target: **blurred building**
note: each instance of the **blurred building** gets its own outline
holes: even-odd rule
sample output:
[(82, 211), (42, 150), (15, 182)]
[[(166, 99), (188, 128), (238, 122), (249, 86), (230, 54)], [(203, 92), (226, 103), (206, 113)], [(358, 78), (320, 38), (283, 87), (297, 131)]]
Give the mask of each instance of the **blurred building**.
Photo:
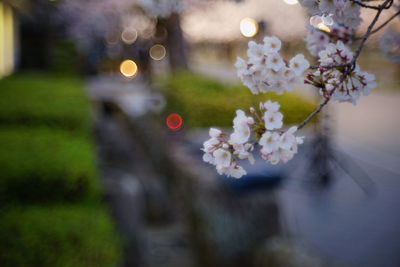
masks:
[(18, 21), (16, 13), (16, 9), (22, 8), (22, 1), (0, 1), (0, 78), (5, 76), (11, 74), (15, 68), (18, 55), (19, 45), (17, 30), (18, 25)]

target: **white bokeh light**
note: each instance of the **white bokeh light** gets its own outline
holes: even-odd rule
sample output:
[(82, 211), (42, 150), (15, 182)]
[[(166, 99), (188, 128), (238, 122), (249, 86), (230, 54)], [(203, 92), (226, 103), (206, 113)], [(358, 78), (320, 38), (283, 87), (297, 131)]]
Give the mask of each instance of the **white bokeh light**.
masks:
[(291, 5), (293, 5), (298, 4), (298, 0), (284, 0), (285, 3)]
[(240, 31), (242, 34), (244, 36), (249, 38), (255, 36), (258, 32), (258, 24), (254, 19), (250, 18), (245, 18), (240, 21)]

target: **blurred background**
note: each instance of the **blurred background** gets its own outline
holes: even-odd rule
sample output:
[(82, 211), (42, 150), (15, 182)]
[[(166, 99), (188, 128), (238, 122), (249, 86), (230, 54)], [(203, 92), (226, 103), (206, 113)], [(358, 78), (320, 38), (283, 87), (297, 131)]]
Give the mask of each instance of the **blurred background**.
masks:
[[(400, 33), (399, 18), (381, 32), (372, 36), (360, 57), (361, 68), (377, 76), (378, 86), (370, 96), (361, 98), (357, 105), (332, 103), (301, 132), (306, 141), (295, 158), (290, 163), (271, 166), (258, 158), (255, 165), (244, 166), (249, 174), (239, 179), (218, 176), (214, 167), (203, 162), (200, 149), (211, 127), (230, 130), (236, 108), (246, 109), (268, 99), (280, 102), (286, 126), (298, 124), (319, 104), (316, 89), (300, 84), (293, 93), (253, 95), (240, 82), (233, 67), (237, 56), (245, 56), (248, 40), (261, 41), (265, 35), (277, 35), (283, 42), (282, 54), (287, 58), (303, 52), (310, 62), (316, 62), (306, 50), (304, 39), (309, 18), (296, 0), (164, 0), (0, 0), (0, 266), (49, 266), (53, 267), (104, 266), (230, 267), (321, 266), (400, 267), (400, 119), (399, 115), (400, 93), (399, 37), (395, 46), (385, 38), (385, 32)], [(364, 32), (374, 11), (361, 13), (364, 21), (357, 34)], [(381, 19), (389, 18), (396, 10), (388, 10)]]

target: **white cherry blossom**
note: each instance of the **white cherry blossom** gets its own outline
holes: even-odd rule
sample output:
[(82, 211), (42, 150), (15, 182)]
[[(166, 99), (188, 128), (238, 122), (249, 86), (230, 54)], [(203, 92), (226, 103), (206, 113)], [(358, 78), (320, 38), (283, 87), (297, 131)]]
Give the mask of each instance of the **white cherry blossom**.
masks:
[(291, 85), (295, 83), (297, 78), (296, 73), (292, 68), (284, 67), (285, 68), (281, 69), (281, 75), (286, 83), (289, 85)]
[(269, 53), (278, 52), (281, 48), (281, 42), (277, 37), (273, 36), (268, 36), (263, 39), (264, 45), (264, 51), (265, 53)]
[(233, 164), (234, 165), (228, 166), (230, 167), (217, 166), (217, 170), (220, 175), (224, 174), (228, 176), (227, 177), (241, 178), (242, 176), (247, 174), (246, 172), (241, 166)]
[(205, 153), (203, 156), (203, 161), (211, 164), (215, 164), (215, 161), (213, 155), (209, 153)]
[(280, 104), (277, 102), (273, 102), (270, 100), (265, 101), (267, 102), (262, 103), (262, 108), (264, 108), (268, 111), (272, 112), (276, 112), (279, 111), (280, 107)]
[[(311, 55), (317, 57), (318, 65), (313, 66), (303, 81), (303, 73), (310, 68), (310, 64), (303, 54), (298, 54), (289, 60), (284, 59), (281, 54), (282, 42), (276, 36), (266, 36), (262, 43), (248, 42), (247, 59), (237, 58), (236, 64), (237, 74), (245, 86), (254, 94), (272, 92), (279, 94), (292, 90), (294, 85), (299, 82), (310, 84), (318, 89), (320, 93), (325, 100), (324, 104), (331, 100), (351, 102), (355, 105), (360, 97), (369, 94), (376, 84), (374, 75), (361, 70), (356, 61), (355, 56), (349, 46), (354, 38), (354, 32), (361, 21), (360, 14), (360, 5), (374, 5), (375, 3), (363, 3), (347, 0), (299, 0), (300, 4), (308, 10), (311, 17), (307, 37), (305, 38), (306, 46)], [(296, 136), (298, 129), (297, 125), (283, 129), (283, 115), (280, 111), (279, 103), (268, 100), (259, 104), (258, 109), (250, 108), (251, 117), (247, 116), (243, 110), (237, 110), (233, 123), (233, 130), (230, 135), (213, 128), (209, 130), (210, 139), (204, 142), (202, 150), (204, 151), (203, 160), (215, 166), (218, 173), (231, 177), (239, 178), (247, 173), (238, 163), (242, 160), (249, 160), (253, 165), (254, 161), (253, 153), (259, 152), (262, 159), (271, 164), (286, 163), (297, 154), (299, 145), (304, 143), (304, 137)], [(381, 12), (393, 3), (385, 0), (384, 6), (376, 4), (375, 9), (379, 11), (364, 36), (360, 36), (361, 41), (357, 51), (356, 57), (358, 57), (366, 39), (371, 34), (370, 30), (379, 28), (374, 25)], [(380, 45), (393, 57), (398, 61), (399, 54), (396, 49), (399, 45), (398, 36), (392, 34), (384, 37), (391, 41)], [(311, 116), (300, 124), (300, 129), (325, 105), (321, 105)]]
[(248, 87), (253, 94), (272, 92), (279, 94), (281, 94), (285, 91), (291, 91), (295, 83), (298, 82), (302, 73), (309, 65), (308, 61), (301, 55), (297, 55), (292, 61), (292, 67), (288, 66), (279, 53), (281, 46), (281, 41), (275, 36), (270, 37), (266, 36), (263, 44), (258, 44), (253, 41), (249, 42), (247, 51), (248, 59), (247, 61), (241, 58), (237, 58), (235, 66), (237, 70), (237, 74), (245, 86)]
[(240, 159), (248, 159), (250, 163), (250, 164), (254, 164), (254, 157), (252, 153), (251, 152), (253, 151), (254, 147), (253, 145), (248, 143), (244, 144), (234, 144), (236, 143), (232, 144), (234, 151), (234, 155), (238, 155), (236, 156)]
[[(332, 99), (342, 102), (350, 102), (356, 104), (361, 95), (368, 95), (371, 89), (376, 88), (375, 76), (366, 72), (361, 71), (357, 64), (353, 71), (346, 76), (342, 82), (341, 82), (344, 70), (346, 69), (340, 67), (334, 68), (320, 68), (314, 72), (307, 75), (307, 83), (309, 83), (320, 89), (321, 94), (326, 97), (332, 96)], [(339, 41), (336, 44), (332, 43), (328, 44), (325, 49), (319, 52), (319, 61), (322, 66), (338, 65), (342, 65), (351, 63), (353, 58), (353, 53), (343, 42)]]
[(280, 136), (279, 144), (280, 148), (284, 149), (289, 150), (296, 144), (296, 138), (293, 134), (297, 131), (297, 127), (294, 126), (290, 128)]
[(230, 138), (230, 142), (236, 144), (242, 144), (248, 141), (251, 132), (250, 129), (249, 124), (250, 126), (253, 122), (254, 124), (254, 119), (250, 117), (247, 117), (243, 110), (237, 110), (236, 112), (236, 116), (233, 121), (233, 125), (234, 131), (231, 135)]
[(225, 167), (229, 167), (231, 164), (231, 153), (225, 149), (219, 148), (213, 152), (214, 160), (215, 164), (218, 166)]
[(289, 66), (296, 74), (298, 76), (302, 75), (302, 74), (305, 70), (309, 68), (310, 64), (309, 63), (302, 54), (298, 54), (290, 60), (289, 65)]
[(215, 148), (220, 142), (217, 138), (210, 138), (210, 139), (204, 142), (203, 145), (203, 151), (208, 152), (212, 152)]
[(219, 130), (214, 128), (210, 128), (209, 133), (209, 134), (212, 138), (216, 138), (220, 137), (220, 136), (222, 133), (223, 132)]
[(326, 47), (330, 42), (334, 42), (341, 41), (345, 44), (350, 44), (352, 39), (353, 34), (353, 30), (351, 28), (340, 25), (334, 23), (330, 28), (330, 33), (325, 32), (318, 29), (314, 27), (308, 26), (307, 29), (307, 34), (305, 40), (307, 48), (311, 55), (318, 56), (318, 53), (326, 48)]
[(355, 28), (361, 24), (362, 20), (360, 17), (360, 6), (352, 1), (348, 0), (299, 0), (300, 4), (305, 8), (308, 9), (309, 15), (313, 16), (317, 15), (323, 17), (327, 17), (327, 15), (332, 18), (332, 20), (347, 27)]
[[(229, 177), (239, 178), (246, 174), (245, 170), (236, 163), (240, 160), (247, 160), (253, 165), (255, 160), (253, 154), (256, 144), (260, 146), (260, 153), (262, 158), (272, 164), (276, 164), (289, 161), (297, 152), (297, 145), (303, 143), (303, 138), (295, 136), (296, 127), (292, 127), (285, 131), (281, 131), (283, 115), (279, 111), (280, 107), (279, 103), (268, 100), (264, 102), (260, 102), (258, 111), (253, 108), (250, 108), (251, 113), (257, 116), (258, 120), (246, 115), (244, 111), (240, 109), (236, 111), (236, 115), (233, 121), (233, 132), (230, 136), (218, 129), (212, 128), (209, 131), (210, 139), (204, 142), (202, 150), (204, 151), (203, 160), (204, 161), (215, 166), (219, 174)], [(252, 130), (251, 126), (262, 131), (261, 137), (256, 134), (252, 135)], [(257, 113), (257, 111), (262, 113), (261, 120)]]
[(280, 148), (279, 148), (271, 154), (269, 160), (271, 164), (275, 165), (281, 162), (285, 163), (292, 159), (295, 153), (293, 151)]
[(276, 150), (280, 147), (280, 137), (278, 133), (277, 132), (273, 132), (267, 131), (262, 136), (259, 141), (259, 144), (262, 146), (261, 153), (266, 154), (270, 153)]
[(276, 72), (277, 72), (285, 66), (285, 64), (282, 58), (278, 53), (274, 52), (269, 54), (268, 55), (266, 58), (266, 64), (267, 68), (271, 68), (272, 69)]
[(283, 117), (282, 113), (278, 112), (265, 111), (263, 118), (265, 123), (265, 128), (268, 130), (278, 129), (282, 127), (283, 123), (282, 121)]

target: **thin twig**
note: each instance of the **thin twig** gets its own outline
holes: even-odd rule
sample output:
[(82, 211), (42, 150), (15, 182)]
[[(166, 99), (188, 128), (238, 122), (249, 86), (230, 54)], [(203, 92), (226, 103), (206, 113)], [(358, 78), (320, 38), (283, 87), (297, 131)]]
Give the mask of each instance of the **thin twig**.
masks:
[(347, 67), (351, 66), (351, 63), (346, 63), (348, 64), (344, 64), (330, 65), (315, 65), (308, 67), (311, 69), (317, 69), (322, 68), (327, 69), (338, 68)]
[[(383, 23), (371, 32), (371, 35), (377, 32), (387, 25), (390, 22), (395, 18), (400, 15), (400, 9), (399, 11), (395, 13)], [(362, 37), (357, 37), (353, 39), (356, 41), (362, 39)]]
[[(399, 11), (395, 13), (383, 23), (371, 32), (371, 35), (377, 32), (383, 28), (390, 22), (395, 18), (398, 16), (400, 16), (400, 9)], [(353, 40), (360, 40), (361, 38), (362, 37), (358, 37)]]
[(297, 126), (297, 128), (298, 130), (302, 128), (313, 118), (320, 112), (325, 105), (329, 102), (330, 98), (326, 98), (319, 106), (319, 107), (315, 110), (301, 123)]
[(352, 2), (364, 8), (379, 10), (384, 9), (389, 9), (391, 6), (391, 4), (387, 6), (382, 7), (383, 5), (374, 6), (365, 4), (362, 2), (366, 2), (365, 1), (353, 0), (349, 0)]
[(356, 61), (360, 54), (364, 46), (366, 41), (372, 33), (372, 30), (379, 18), (381, 14), (381, 12), (393, 3), (393, 0), (385, 0), (384, 4), (379, 5), (379, 8), (374, 18), (368, 27), (368, 28), (361, 40), (361, 42), (355, 52), (352, 61), (348, 65), (352, 67), (347, 68), (345, 72), (342, 75), (340, 80), (329, 93), (325, 100), (320, 104), (318, 108), (309, 115), (304, 121), (299, 124), (297, 128), (300, 129), (302, 128), (322, 110), (324, 106), (326, 106), (330, 100), (332, 96), (336, 90), (344, 81), (347, 77), (354, 69), (356, 65)]
[(368, 5), (356, 0), (349, 0), (352, 2), (362, 7), (372, 9), (379, 10), (379, 7), (378, 6), (374, 6)]

